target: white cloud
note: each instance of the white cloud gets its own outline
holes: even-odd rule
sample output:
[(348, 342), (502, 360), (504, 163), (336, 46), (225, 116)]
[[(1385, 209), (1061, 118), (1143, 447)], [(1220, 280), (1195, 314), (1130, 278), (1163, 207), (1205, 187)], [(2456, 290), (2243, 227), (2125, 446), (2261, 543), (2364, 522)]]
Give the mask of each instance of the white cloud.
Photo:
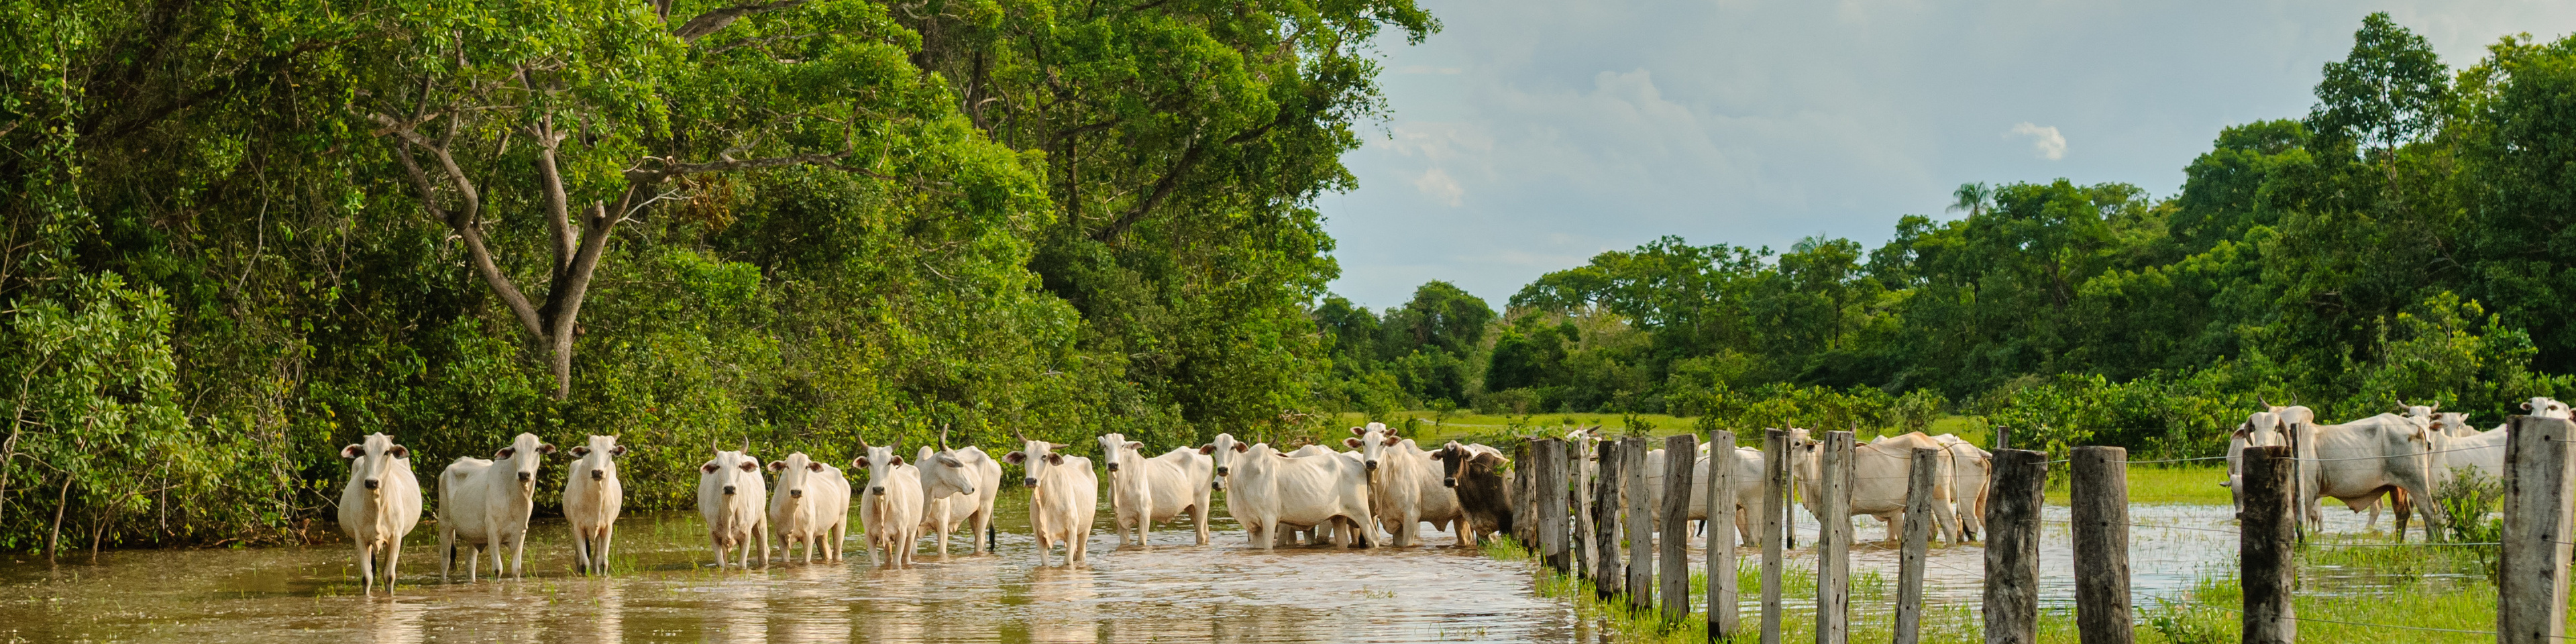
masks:
[(1416, 188), (1424, 194), (1453, 207), (1461, 206), (1464, 192), (1463, 187), (1442, 168), (1434, 166), (1413, 181)]
[(2035, 156), (2053, 161), (2063, 159), (2067, 146), (2065, 138), (2056, 126), (2039, 126), (2029, 122), (2017, 123), (2004, 137), (2025, 136), (2032, 138), (2032, 146)]

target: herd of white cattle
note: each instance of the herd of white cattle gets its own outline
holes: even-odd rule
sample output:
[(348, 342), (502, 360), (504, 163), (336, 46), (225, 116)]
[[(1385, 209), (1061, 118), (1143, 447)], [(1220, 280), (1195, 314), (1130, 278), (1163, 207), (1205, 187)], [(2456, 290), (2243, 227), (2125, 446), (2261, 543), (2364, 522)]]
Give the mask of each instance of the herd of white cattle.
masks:
[[(1120, 545), (1142, 544), (1150, 525), (1188, 518), (1200, 545), (1208, 545), (1212, 496), (1220, 491), (1250, 544), (1265, 549), (1297, 541), (1346, 547), (1415, 546), (1424, 525), (1451, 532), (1462, 547), (1513, 527), (1511, 489), (1502, 472), (1510, 461), (1492, 446), (1451, 442), (1432, 451), (1373, 422), (1344, 440), (1345, 452), (1308, 444), (1287, 452), (1220, 433), (1208, 444), (1146, 456), (1143, 444), (1113, 433), (1099, 437)], [(849, 465), (868, 474), (861, 494), (841, 469), (798, 452), (765, 464), (778, 486), (773, 494), (759, 458), (717, 445), (700, 470), (697, 501), (718, 566), (768, 564), (773, 543), (807, 563), (840, 561), (853, 499), (857, 500), (861, 539), (877, 566), (909, 567), (919, 538), (934, 535), (938, 554), (948, 556), (951, 533), (964, 532), (969, 553), (986, 554), (1005, 461), (1021, 466), (1040, 566), (1061, 546), (1066, 563), (1084, 562), (1099, 499), (1099, 479), (1089, 458), (1062, 453), (1067, 445), (1018, 437), (1022, 448), (995, 459), (976, 446), (950, 448), (943, 434), (938, 447), (923, 446), (908, 460), (897, 446), (865, 444)], [(2427, 500), (2435, 484), (2465, 471), (2502, 477), (2505, 426), (2479, 432), (2461, 414), (2421, 405), (2342, 424), (2317, 424), (2309, 407), (2264, 405), (2230, 437), (2226, 486), (2241, 484), (2241, 452), (2251, 446), (2292, 445), (2301, 464), (2297, 476), (2303, 520), (2321, 523), (2320, 498), (2336, 498), (2376, 519), (2383, 497), (2396, 512), (2401, 540), (2409, 511), (2421, 511), (2430, 530), (2436, 518)], [(469, 582), (488, 551), (493, 575), (524, 574), (524, 546), (542, 457), (558, 451), (532, 434), (522, 434), (490, 459), (460, 457), (439, 476), (439, 533), (442, 579), (462, 552)], [(1932, 518), (1938, 534), (1955, 544), (1979, 538), (1993, 455), (1955, 436), (1907, 433), (1855, 446), (1848, 512), (1885, 521), (1892, 542), (1902, 522), (1913, 449), (1936, 450)], [(380, 576), (391, 588), (402, 539), (422, 518), (422, 491), (410, 468), (408, 450), (380, 432), (342, 450), (353, 466), (339, 506), (340, 525), (356, 544), (367, 593)], [(593, 436), (572, 451), (561, 504), (572, 529), (575, 564), (583, 574), (604, 574), (622, 500), (616, 458), (627, 452), (612, 436)], [(1763, 513), (1764, 450), (1733, 446), (1733, 488), (1717, 492), (1735, 501), (1736, 534), (1743, 545), (1755, 545), (1755, 524)], [(1818, 443), (1792, 428), (1789, 441), (1795, 485), (1815, 510)], [(1581, 482), (1597, 473), (1598, 428), (1569, 431)], [(1665, 452), (1646, 453), (1646, 507), (1661, 507)], [(1711, 485), (1690, 485), (1689, 520), (1705, 521)], [(2536, 416), (2569, 418), (2568, 405), (2536, 397), (2524, 406)], [(1709, 445), (1701, 444), (1693, 480), (1710, 481)]]
[[(2234, 489), (2242, 485), (2242, 451), (2250, 446), (2292, 446), (2298, 516), (2311, 530), (2322, 529), (2322, 498), (2339, 499), (2355, 512), (2369, 511), (2374, 528), (2383, 499), (2395, 515), (2397, 538), (2403, 540), (2409, 515), (2421, 513), (2429, 537), (2440, 519), (2430, 494), (2448, 479), (2461, 476), (2504, 478), (2505, 448), (2510, 422), (2482, 431), (2471, 425), (2465, 413), (2439, 411), (2439, 405), (2413, 405), (2342, 424), (2317, 424), (2313, 410), (2303, 406), (2265, 405), (2265, 411), (2255, 412), (2233, 432), (2227, 453), (2228, 479), (2221, 484)], [(2547, 397), (2534, 397), (2520, 406), (2533, 417), (2570, 419), (2569, 405)]]

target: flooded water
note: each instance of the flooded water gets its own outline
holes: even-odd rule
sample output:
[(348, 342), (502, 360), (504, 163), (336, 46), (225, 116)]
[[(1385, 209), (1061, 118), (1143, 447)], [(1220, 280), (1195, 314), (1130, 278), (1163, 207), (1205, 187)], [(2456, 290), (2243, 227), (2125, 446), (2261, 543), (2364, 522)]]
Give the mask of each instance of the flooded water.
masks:
[(775, 564), (768, 570), (717, 572), (694, 513), (621, 518), (614, 576), (600, 580), (573, 575), (567, 531), (560, 521), (542, 522), (529, 537), (527, 580), (438, 583), (434, 524), (424, 524), (407, 539), (400, 590), (392, 599), (360, 597), (352, 547), (109, 551), (94, 566), (79, 552), (58, 567), (12, 562), (0, 567), (0, 641), (373, 642), (503, 641), (526, 642), (658, 641), (793, 642), (1556, 642), (1574, 639), (1573, 607), (1532, 593), (1531, 566), (1449, 548), (1359, 551), (1245, 549), (1239, 529), (1219, 511), (1213, 548), (1197, 547), (1189, 529), (1155, 531), (1152, 550), (1120, 549), (1103, 514), (1087, 566), (1038, 568), (1021, 510), (1005, 496), (998, 556), (920, 556), (914, 569), (877, 570), (854, 542), (840, 564)]
[[(18, 560), (0, 563), (0, 638), (7, 641), (374, 642), (498, 641), (1071, 642), (1563, 642), (1597, 637), (1567, 601), (1534, 594), (1531, 565), (1447, 547), (1355, 551), (1295, 547), (1266, 552), (1245, 548), (1239, 528), (1218, 511), (1213, 548), (1195, 546), (1187, 528), (1156, 531), (1151, 549), (1119, 549), (1104, 510), (1085, 567), (1037, 567), (1019, 496), (1004, 496), (997, 555), (949, 557), (923, 554), (913, 570), (877, 570), (854, 542), (841, 564), (776, 564), (765, 570), (717, 572), (695, 514), (632, 515), (620, 521), (615, 575), (602, 579), (574, 576), (563, 523), (541, 520), (529, 539), (527, 580), (439, 583), (433, 524), (425, 524), (406, 541), (403, 586), (391, 599), (360, 597), (352, 549), (340, 544), (293, 548), (113, 551), (90, 563), (86, 553), (73, 553), (58, 567)], [(2133, 505), (2132, 584), (2140, 604), (2187, 590), (2196, 580), (2234, 568), (2237, 536), (2228, 506)], [(1935, 548), (1930, 557), (1926, 599), (1939, 606), (1974, 607), (1981, 598), (1983, 549), (1969, 545)], [(2041, 547), (2042, 603), (2060, 608), (2073, 602), (2071, 535), (2066, 508), (2050, 506)], [(1892, 589), (1897, 552), (1880, 546), (1881, 523), (1855, 518), (1854, 579), (1876, 575)], [(2363, 533), (2362, 517), (2332, 508), (2328, 532)], [(1817, 523), (1800, 510), (1801, 545), (1811, 544)], [(1813, 571), (1811, 552), (1792, 552), (1788, 567)], [(1759, 548), (1736, 549), (1741, 567), (1759, 566)], [(1754, 614), (1759, 593), (1746, 589), (1746, 615)]]

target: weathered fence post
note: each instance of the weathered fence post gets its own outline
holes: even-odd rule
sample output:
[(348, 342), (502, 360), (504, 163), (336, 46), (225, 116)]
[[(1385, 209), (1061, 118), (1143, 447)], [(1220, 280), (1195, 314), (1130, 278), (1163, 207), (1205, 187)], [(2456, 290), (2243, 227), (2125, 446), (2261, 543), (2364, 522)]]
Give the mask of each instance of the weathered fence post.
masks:
[(2570, 509), (2568, 440), (2576, 433), (2576, 425), (2562, 419), (2516, 416), (2512, 418), (2506, 456), (2507, 473), (2499, 580), (2498, 624), (2500, 644), (2542, 644), (2562, 641), (2565, 629), (2570, 557)]
[(1784, 541), (1789, 509), (1786, 500), (1788, 496), (1790, 464), (1789, 433), (1779, 429), (1767, 429), (1765, 436), (1765, 461), (1761, 511), (1763, 515), (1761, 589), (1762, 612), (1761, 637), (1762, 644), (1780, 644), (1783, 613), (1781, 590), (1784, 562)]
[(1572, 518), (1573, 565), (1578, 576), (1589, 578), (1593, 573), (1597, 564), (1598, 539), (1595, 534), (1592, 497), (1594, 493), (1592, 453), (1592, 441), (1585, 439), (1568, 439), (1567, 446), (1569, 468), (1569, 512)]
[(1851, 478), (1854, 474), (1853, 462), (1854, 436), (1850, 431), (1828, 431), (1820, 448), (1819, 475), (1816, 498), (1811, 506), (1816, 512), (1820, 525), (1816, 544), (1818, 563), (1817, 575), (1816, 640), (1817, 644), (1842, 644), (1848, 640), (1848, 576), (1851, 535), (1849, 508)]
[(2295, 613), (2291, 598), (2295, 580), (2294, 553), (2295, 514), (2293, 473), (2297, 470), (2293, 448), (2284, 445), (2247, 448), (2242, 455), (2244, 470), (2242, 481), (2247, 487), (2239, 517), (2242, 640), (2245, 644), (2287, 644), (2296, 641)]
[(1733, 431), (1715, 430), (1710, 435), (1710, 472), (1705, 499), (1707, 506), (1704, 524), (1707, 533), (1706, 566), (1708, 604), (1707, 615), (1707, 632), (1711, 642), (1729, 640), (1736, 634), (1739, 624), (1735, 553), (1737, 541), (1735, 481), (1736, 441)]
[(1537, 524), (1541, 554), (1547, 566), (1560, 573), (1569, 572), (1570, 551), (1565, 527), (1564, 440), (1551, 439), (1540, 442), (1537, 446), (1535, 481), (1538, 490), (1543, 491), (1536, 500), (1536, 515), (1529, 518)]
[(1600, 599), (1608, 600), (1623, 590), (1625, 575), (1619, 542), (1620, 530), (1619, 516), (1621, 475), (1620, 468), (1624, 460), (1620, 455), (1625, 447), (1621, 441), (1605, 440), (1596, 444), (1598, 467), (1593, 501), (1596, 555), (1593, 582)]
[(1654, 508), (1649, 503), (1645, 459), (1649, 444), (1644, 438), (1622, 438), (1622, 502), (1625, 509), (1624, 524), (1628, 551), (1626, 588), (1629, 594), (1629, 605), (1632, 611), (1649, 611), (1653, 609), (1655, 554), (1652, 526)]
[(1937, 470), (1938, 450), (1917, 448), (1911, 451), (1900, 556), (1900, 565), (1895, 623), (1892, 641), (1896, 644), (1918, 644), (1922, 611), (1922, 587), (1926, 571), (1930, 531), (1933, 520), (1931, 513)]
[(2010, 427), (2002, 425), (1995, 425), (1992, 430), (1992, 450), (1997, 451), (2010, 449)]
[(2046, 453), (2037, 451), (2004, 449), (1994, 451), (1986, 520), (1987, 532), (1983, 605), (1986, 640), (1989, 644), (2035, 644), (2036, 638), (2040, 520), (2047, 474)]
[(1661, 505), (1662, 526), (1657, 536), (1658, 590), (1664, 624), (1680, 624), (1691, 608), (1688, 584), (1687, 542), (1690, 531), (1688, 518), (1696, 458), (1697, 436), (1689, 434), (1670, 436), (1666, 440), (1665, 496)]
[(2131, 606), (2125, 447), (2087, 446), (2074, 448), (2071, 458), (2071, 506), (2079, 641), (2083, 644), (2128, 644), (2134, 641)]

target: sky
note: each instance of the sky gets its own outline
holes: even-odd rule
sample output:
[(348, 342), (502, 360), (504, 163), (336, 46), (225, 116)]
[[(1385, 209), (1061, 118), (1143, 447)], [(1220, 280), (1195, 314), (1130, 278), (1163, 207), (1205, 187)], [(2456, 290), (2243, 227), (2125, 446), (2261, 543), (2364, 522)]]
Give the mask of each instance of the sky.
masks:
[(2126, 182), (2163, 197), (2179, 192), (2183, 168), (2230, 125), (2305, 115), (2323, 63), (2343, 59), (2364, 16), (2380, 10), (2427, 39), (2454, 69), (2474, 64), (2498, 38), (2521, 32), (2550, 41), (2576, 30), (2576, 0), (2358, 3), (2322, 0), (2010, 0), (1948, 3), (1863, 0), (1416, 0), (1445, 24), (1419, 46), (1388, 37), (1379, 43), (1388, 113), (1362, 126), (1365, 146), (1342, 157), (1360, 187), (1318, 198), (1342, 273), (1331, 291), (1371, 308), (1402, 305), (1424, 281), (1449, 280), (1500, 309), (1517, 289), (1545, 272), (1579, 266), (1601, 251), (1628, 249), (1664, 235), (1778, 250), (1812, 234), (1882, 244), (1906, 213), (1947, 218), (1951, 191), (1965, 182)]

